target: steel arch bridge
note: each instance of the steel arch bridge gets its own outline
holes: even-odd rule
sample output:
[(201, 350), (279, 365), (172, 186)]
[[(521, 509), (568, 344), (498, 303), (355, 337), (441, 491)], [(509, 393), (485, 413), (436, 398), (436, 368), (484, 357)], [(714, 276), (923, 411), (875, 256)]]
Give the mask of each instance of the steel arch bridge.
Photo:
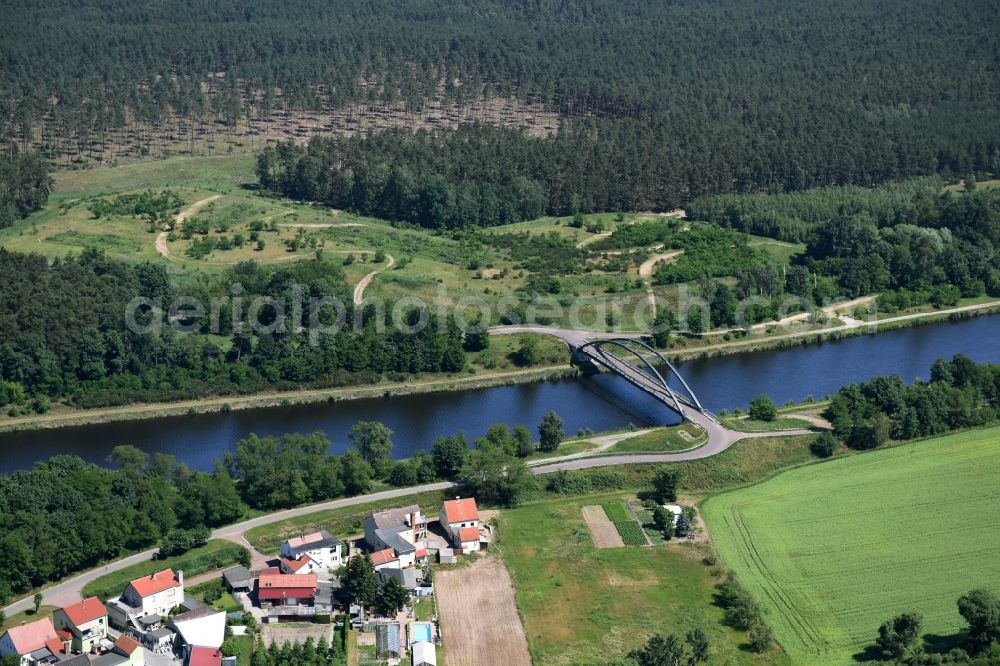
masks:
[[(621, 376), (638, 388), (660, 399), (684, 419), (689, 419), (684, 408), (686, 406), (706, 416), (712, 416), (702, 405), (693, 391), (682, 376), (666, 357), (645, 342), (634, 338), (604, 338), (589, 341), (575, 348), (573, 355), (575, 364), (583, 363), (598, 364)], [(680, 393), (670, 386), (667, 380), (646, 355), (651, 355), (668, 370), (667, 376), (675, 376), (682, 386), (684, 393)], [(638, 367), (621, 356), (606, 351), (604, 347), (613, 347), (624, 351), (638, 359), (641, 363)]]

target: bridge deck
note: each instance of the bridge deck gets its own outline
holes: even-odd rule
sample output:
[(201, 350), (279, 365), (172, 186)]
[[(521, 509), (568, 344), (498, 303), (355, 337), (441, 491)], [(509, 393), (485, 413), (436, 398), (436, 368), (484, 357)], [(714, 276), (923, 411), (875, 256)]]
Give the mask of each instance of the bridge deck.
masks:
[(586, 356), (590, 361), (605, 367), (619, 375), (641, 390), (661, 401), (669, 408), (676, 412), (683, 418), (700, 424), (705, 420), (716, 421), (715, 417), (698, 406), (687, 397), (675, 391), (666, 388), (655, 378), (644, 372), (625, 359), (600, 347), (593, 346), (580, 349), (577, 353)]

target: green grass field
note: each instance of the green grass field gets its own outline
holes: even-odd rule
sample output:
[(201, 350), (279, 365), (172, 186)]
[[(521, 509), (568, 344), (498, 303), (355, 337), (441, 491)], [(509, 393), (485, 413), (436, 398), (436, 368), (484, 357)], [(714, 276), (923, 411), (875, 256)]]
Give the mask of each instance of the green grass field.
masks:
[(702, 512), (723, 562), (736, 573), (762, 606), (778, 640), (797, 664), (848, 663), (852, 656), (873, 643), (880, 623), (903, 611), (923, 614), (925, 634), (951, 635), (964, 625), (956, 609), (956, 599), (975, 586), (1000, 590), (1000, 467), (1000, 428), (961, 433), (791, 470), (759, 485), (706, 499)]
[(779, 415), (774, 421), (761, 421), (744, 418), (722, 417), (723, 424), (735, 430), (746, 432), (763, 432), (798, 429), (809, 429), (813, 427), (813, 424), (805, 420), (793, 417), (787, 417)]
[(711, 603), (717, 579), (701, 559), (708, 554), (707, 545), (677, 544), (668, 547), (595, 549), (580, 511), (584, 505), (620, 500), (618, 496), (604, 495), (552, 500), (503, 511), (499, 516), (500, 549), (513, 577), (517, 605), (523, 621), (533, 662), (544, 666), (602, 664), (623, 657), (629, 650), (641, 646), (653, 633), (682, 635), (699, 626), (710, 636), (713, 664), (786, 664), (785, 656), (776, 650), (760, 657), (740, 648), (746, 634), (722, 625), (722, 610)]
[[(675, 452), (694, 448), (704, 443), (706, 439), (704, 431), (692, 424), (684, 424), (680, 426), (660, 429), (621, 441), (613, 445), (608, 451), (612, 453), (658, 452)], [(681, 431), (687, 433), (686, 437), (681, 435)]]
[(184, 571), (186, 577), (190, 578), (214, 569), (231, 565), (237, 561), (237, 555), (244, 548), (237, 544), (223, 540), (212, 540), (207, 545), (192, 550), (182, 555), (139, 563), (101, 577), (85, 585), (83, 589), (84, 596), (97, 596), (103, 600), (121, 595), (129, 581), (168, 568)]

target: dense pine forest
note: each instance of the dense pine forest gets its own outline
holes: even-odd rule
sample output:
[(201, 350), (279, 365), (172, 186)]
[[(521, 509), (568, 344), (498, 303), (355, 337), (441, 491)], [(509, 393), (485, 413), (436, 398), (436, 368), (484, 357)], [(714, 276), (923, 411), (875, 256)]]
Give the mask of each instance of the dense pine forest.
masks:
[[(412, 373), (462, 370), (465, 364), (462, 333), (452, 322), (429, 317), (428, 326), (414, 336), (387, 324), (388, 333), (379, 333), (381, 323), (374, 313), (352, 313), (340, 332), (322, 336), (314, 346), (300, 328), (310, 324), (310, 308), (303, 306), (299, 322), (295, 318), (293, 285), (301, 286), (304, 295), (351, 303), (341, 268), (328, 262), (308, 261), (277, 269), (266, 269), (249, 262), (238, 265), (219, 278), (185, 292), (205, 303), (230, 295), (230, 286), (239, 283), (247, 303), (254, 297), (285, 298), (286, 309), (279, 311), (269, 306), (260, 310), (256, 320), (262, 327), (251, 329), (245, 312), (238, 315), (245, 323), (233, 329), (233, 302), (227, 303), (218, 316), (219, 332), (231, 342), (226, 351), (212, 336), (177, 333), (170, 326), (150, 335), (130, 326), (126, 316), (133, 297), (153, 299), (168, 307), (176, 290), (163, 266), (147, 263), (131, 264), (111, 260), (96, 251), (49, 264), (43, 256), (10, 253), (0, 248), (0, 282), (3, 286), (0, 302), (0, 403), (14, 405), (14, 410), (48, 411), (51, 399), (64, 399), (81, 408), (141, 401), (175, 400), (196, 395), (249, 393), (269, 388), (315, 385), (332, 386), (376, 381), (383, 373), (404, 377)], [(211, 313), (203, 312), (201, 317), (181, 318), (195, 330), (211, 331)], [(336, 311), (326, 308), (317, 311), (317, 323), (335, 325)], [(149, 323), (139, 308), (135, 323)]]
[[(397, 103), (413, 115), (403, 121), (412, 126), (433, 101), (459, 108), (483, 99), (510, 99), (558, 114), (552, 143), (533, 149), (565, 167), (567, 195), (556, 199), (559, 207), (663, 208), (709, 193), (873, 182), (940, 171), (1000, 171), (996, 15), (989, 3), (972, 3), (959, 11), (928, 0), (834, 0), (824, 3), (770, 0), (749, 4), (735, 0), (656, 2), (649, 0), (408, 2), (291, 1), (122, 3), (114, 0), (39, 3), (8, 2), (0, 32), (0, 137), (38, 148), (56, 160), (98, 154), (108, 158), (109, 135), (121, 130), (144, 136), (149, 151), (169, 150), (173, 143), (151, 139), (163, 130), (187, 150), (198, 150), (192, 132), (228, 133), (250, 121), (263, 134), (269, 123), (297, 110), (322, 114), (358, 102), (372, 116)], [(489, 148), (520, 152), (526, 139), (513, 133), (486, 143)], [(621, 183), (591, 196), (593, 174), (622, 173)], [(369, 151), (374, 162), (399, 156), (378, 143), (338, 150)], [(455, 142), (441, 135), (424, 141)]]

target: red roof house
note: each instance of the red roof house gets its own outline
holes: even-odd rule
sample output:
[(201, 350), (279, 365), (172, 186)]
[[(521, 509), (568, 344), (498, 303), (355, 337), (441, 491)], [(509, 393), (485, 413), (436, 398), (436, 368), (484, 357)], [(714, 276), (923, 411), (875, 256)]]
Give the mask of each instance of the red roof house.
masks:
[(370, 557), (373, 564), (376, 569), (394, 562), (398, 561), (398, 557), (393, 548), (387, 548), (373, 553)]
[(474, 541), (479, 542), (480, 534), (478, 528), (472, 527), (463, 527), (459, 529), (459, 540), (461, 543), (465, 543)]
[(221, 651), (215, 648), (197, 646), (192, 648), (188, 661), (188, 666), (221, 666), (222, 660), (222, 656)]
[(171, 588), (178, 587), (180, 584), (178, 577), (172, 569), (166, 569), (147, 576), (133, 580), (129, 584), (138, 594), (141, 597), (147, 597), (164, 591)]
[(58, 641), (61, 650), (62, 643), (57, 634), (51, 619), (46, 617), (37, 621), (9, 628), (0, 638), (0, 648), (12, 648), (14, 652), (9, 652), (5, 649), (0, 654), (16, 654), (22, 656), (47, 646), (48, 642), (54, 640)]
[(457, 523), (476, 522), (479, 520), (478, 510), (475, 498), (459, 498), (459, 499), (444, 501), (442, 509), (442, 513), (449, 525)]
[(80, 626), (107, 615), (107, 610), (103, 603), (96, 597), (91, 597), (82, 601), (62, 609), (72, 623), (78, 626)]
[(297, 602), (310, 601), (314, 599), (318, 582), (318, 574), (288, 574), (276, 573), (277, 569), (271, 568), (261, 573), (258, 584), (258, 598), (262, 601), (268, 601), (280, 603), (290, 599), (297, 600)]
[(114, 650), (126, 656), (130, 656), (137, 650), (141, 650), (142, 646), (139, 642), (128, 636), (123, 634), (114, 642)]

